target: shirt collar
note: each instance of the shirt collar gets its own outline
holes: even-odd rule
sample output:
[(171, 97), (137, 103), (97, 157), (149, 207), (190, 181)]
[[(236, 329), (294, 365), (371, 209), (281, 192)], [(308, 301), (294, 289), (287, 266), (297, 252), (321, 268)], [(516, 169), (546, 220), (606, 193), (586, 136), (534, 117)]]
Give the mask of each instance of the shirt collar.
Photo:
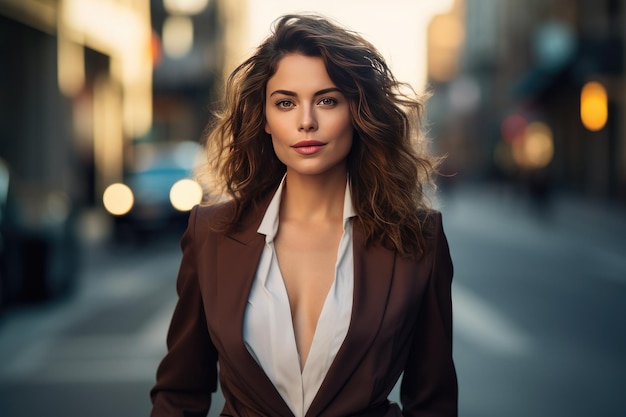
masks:
[[(286, 174), (282, 179), (271, 201), (267, 208), (264, 216), (257, 230), (257, 232), (266, 236), (266, 243), (272, 242), (276, 235), (278, 230), (279, 220), (279, 214), (281, 198), (285, 183)], [(351, 218), (357, 216), (352, 203), (350, 183), (347, 180), (344, 197), (343, 212), (343, 226), (345, 231), (348, 222)]]

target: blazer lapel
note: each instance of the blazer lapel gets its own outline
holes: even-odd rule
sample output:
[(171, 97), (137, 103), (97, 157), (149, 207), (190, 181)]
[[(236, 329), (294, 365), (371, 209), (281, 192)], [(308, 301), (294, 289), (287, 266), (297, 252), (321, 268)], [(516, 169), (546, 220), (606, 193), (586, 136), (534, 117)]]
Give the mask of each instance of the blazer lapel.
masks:
[(351, 322), (346, 337), (335, 358), (317, 394), (305, 416), (319, 416), (333, 400), (335, 396), (350, 377), (373, 342), (381, 324), (387, 303), (393, 275), (395, 256), (394, 252), (378, 246), (365, 247), (365, 235), (356, 220), (353, 229), (354, 269), (354, 290)]
[(260, 409), (272, 410), (272, 415), (291, 416), (291, 411), (261, 367), (250, 354), (245, 346), (243, 339), (243, 322), (248, 298), (255, 275), (258, 262), (264, 246), (264, 236), (258, 233), (257, 230), (266, 208), (267, 204), (262, 204), (240, 231), (225, 236), (218, 246), (217, 259), (217, 273), (218, 281), (215, 301), (218, 305), (217, 312), (221, 318), (220, 335), (228, 349), (223, 349), (223, 353), (227, 358), (227, 366), (233, 374), (229, 378), (236, 378), (239, 384), (248, 386), (247, 392), (253, 402), (260, 405)]

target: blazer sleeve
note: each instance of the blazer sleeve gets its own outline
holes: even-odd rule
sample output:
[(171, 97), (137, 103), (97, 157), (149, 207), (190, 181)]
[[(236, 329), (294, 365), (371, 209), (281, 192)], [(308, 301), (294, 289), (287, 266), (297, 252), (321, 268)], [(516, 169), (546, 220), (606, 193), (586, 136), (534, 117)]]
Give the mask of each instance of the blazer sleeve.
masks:
[(151, 417), (177, 417), (206, 416), (211, 404), (211, 395), (217, 388), (217, 352), (209, 336), (197, 273), (196, 234), (196, 219), (198, 211), (197, 205), (190, 214), (188, 227), (181, 240), (182, 257), (177, 280), (178, 301), (170, 325), (167, 337), (168, 352), (158, 367), (156, 382), (150, 393), (153, 405)]
[(435, 213), (432, 217), (434, 224), (434, 239), (431, 271), (417, 318), (415, 331), (402, 381), (400, 395), (404, 416), (439, 417), (450, 417), (458, 415), (458, 385), (452, 353), (452, 311), (451, 290), (453, 267), (446, 237), (444, 233), (440, 213)]

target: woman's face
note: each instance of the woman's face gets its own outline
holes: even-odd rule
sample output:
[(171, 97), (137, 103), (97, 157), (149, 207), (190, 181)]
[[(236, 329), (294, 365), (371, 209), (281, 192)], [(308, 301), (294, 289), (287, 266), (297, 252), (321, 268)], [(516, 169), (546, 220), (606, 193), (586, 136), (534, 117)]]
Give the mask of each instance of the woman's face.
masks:
[(291, 54), (284, 57), (279, 61), (276, 72), (268, 81), (266, 91), (265, 122), (265, 131), (271, 135), (274, 149), (277, 156), (287, 167), (287, 171), (304, 175), (317, 175), (328, 174), (338, 170), (346, 172), (346, 158), (352, 145), (353, 129), (348, 100), (331, 80), (326, 70), (322, 58), (305, 56), (300, 54)]

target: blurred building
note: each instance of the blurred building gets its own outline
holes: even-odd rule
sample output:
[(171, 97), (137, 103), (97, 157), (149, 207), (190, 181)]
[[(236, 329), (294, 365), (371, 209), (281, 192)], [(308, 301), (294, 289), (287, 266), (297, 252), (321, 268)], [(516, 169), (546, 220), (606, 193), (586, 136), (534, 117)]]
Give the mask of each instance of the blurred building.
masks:
[(0, 0), (0, 197), (0, 300), (9, 301), (21, 298), (44, 298), (64, 292), (74, 285), (80, 261), (79, 240), (103, 232), (95, 230), (98, 222), (84, 221), (101, 216), (103, 191), (112, 183), (123, 182), (156, 154), (155, 148), (184, 143), (198, 143), (215, 101), (223, 64), (222, 39), (218, 0)]
[(442, 136), (443, 147), (450, 155), (447, 170), (467, 179), (499, 178), (520, 185), (534, 193), (543, 193), (555, 188), (571, 190), (590, 196), (626, 202), (626, 127), (625, 123), (626, 99), (624, 64), (626, 5), (621, 0), (513, 0), (504, 2), (496, 0), (466, 0), (461, 10), (465, 34), (457, 71), (453, 75), (443, 76), (435, 71), (430, 72), (431, 83), (439, 93), (432, 104), (434, 118), (442, 124), (434, 129)]

